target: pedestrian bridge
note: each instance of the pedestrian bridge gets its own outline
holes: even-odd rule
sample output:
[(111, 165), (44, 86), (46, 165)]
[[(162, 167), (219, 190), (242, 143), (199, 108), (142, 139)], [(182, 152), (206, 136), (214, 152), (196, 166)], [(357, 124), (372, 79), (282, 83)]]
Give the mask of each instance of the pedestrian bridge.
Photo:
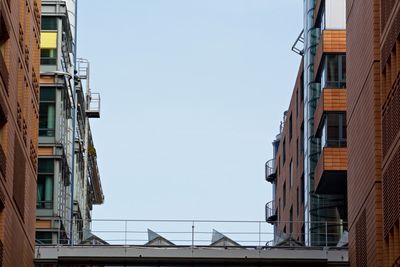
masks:
[(83, 237), (79, 242), (75, 239), (75, 243), (67, 245), (69, 240), (62, 240), (61, 228), (53, 229), (55, 239), (48, 240), (44, 239), (37, 240), (37, 245), (35, 253), (35, 267), (96, 267), (119, 266), (180, 266), (184, 267), (229, 266), (349, 266), (346, 243), (330, 242), (340, 239), (329, 232), (329, 224), (325, 222), (321, 224), (326, 234), (321, 236), (323, 246), (315, 247), (309, 247), (289, 234), (279, 233), (265, 222), (255, 221), (211, 221), (157, 220), (152, 221), (132, 220), (92, 220), (91, 230), (76, 234)]
[(78, 267), (129, 266), (180, 266), (184, 267), (193, 266), (296, 266), (349, 266), (347, 249), (332, 248), (297, 247), (216, 247), (164, 246), (121, 246), (106, 245), (102, 246), (39, 246), (36, 248), (35, 263), (35, 267)]

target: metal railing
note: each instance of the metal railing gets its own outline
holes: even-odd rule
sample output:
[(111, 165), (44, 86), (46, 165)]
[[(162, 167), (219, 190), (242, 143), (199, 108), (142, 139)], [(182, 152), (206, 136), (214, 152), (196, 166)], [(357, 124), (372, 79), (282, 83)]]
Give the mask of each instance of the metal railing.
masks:
[(275, 207), (275, 203), (273, 199), (272, 201), (268, 202), (265, 206), (265, 218), (266, 222), (271, 223), (272, 223), (276, 222), (278, 218), (277, 217), (277, 212)]
[(269, 182), (273, 182), (276, 177), (275, 159), (275, 158), (270, 160), (265, 163), (265, 179)]
[[(227, 247), (239, 247), (243, 248), (271, 246), (303, 246), (302, 240), (304, 233), (299, 231), (301, 225), (306, 223), (302, 221), (277, 221), (278, 228), (291, 225), (295, 226), (290, 234), (275, 229), (269, 224), (263, 221), (242, 221), (220, 220), (115, 220), (97, 219), (90, 222), (91, 229), (78, 229), (74, 231), (75, 236), (80, 236), (82, 239), (74, 238), (74, 245), (85, 246), (119, 245), (128, 246), (179, 246), (216, 247), (220, 246)], [(343, 234), (344, 228), (337, 222), (312, 222), (312, 226), (318, 230), (319, 246), (336, 246)], [(68, 244), (69, 238), (65, 232), (62, 222), (57, 219), (52, 219), (52, 229), (45, 229), (44, 232), (53, 234), (36, 240), (37, 246), (48, 245), (64, 246)], [(81, 220), (74, 220), (74, 227), (79, 223), (85, 225)]]
[(48, 201), (43, 201), (37, 200), (36, 203), (36, 208), (39, 209), (53, 209), (53, 202), (52, 200)]
[(88, 117), (91, 117), (91, 115), (95, 117), (99, 116), (100, 112), (100, 106), (101, 102), (100, 93), (95, 92), (91, 92), (90, 95), (87, 96), (87, 109), (86, 111), (88, 115)]

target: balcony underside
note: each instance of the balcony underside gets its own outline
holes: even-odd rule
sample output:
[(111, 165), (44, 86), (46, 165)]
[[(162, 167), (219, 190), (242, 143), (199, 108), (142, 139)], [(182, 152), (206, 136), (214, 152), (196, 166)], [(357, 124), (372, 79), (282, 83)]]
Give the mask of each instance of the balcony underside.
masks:
[(275, 213), (274, 215), (267, 217), (266, 222), (272, 224), (274, 224), (277, 220), (277, 216)]
[(347, 171), (324, 171), (322, 174), (318, 184), (315, 189), (315, 193), (320, 194), (326, 194), (339, 195), (346, 194), (347, 180)]

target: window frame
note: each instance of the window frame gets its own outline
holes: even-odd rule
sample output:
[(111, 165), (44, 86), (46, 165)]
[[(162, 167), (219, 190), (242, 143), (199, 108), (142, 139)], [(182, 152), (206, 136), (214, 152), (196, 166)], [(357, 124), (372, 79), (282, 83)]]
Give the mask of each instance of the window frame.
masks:
[[(40, 87), (39, 113), (39, 137), (55, 137), (56, 135), (56, 128), (57, 108), (57, 104), (56, 106), (57, 98), (57, 87), (51, 86)], [(54, 116), (53, 120), (54, 125), (53, 128), (45, 127), (41, 127), (43, 116), (45, 111), (44, 106), (47, 105), (49, 106), (52, 105), (54, 109)], [(48, 99), (44, 100), (43, 98), (44, 98), (42, 94), (44, 89), (47, 90), (54, 90), (54, 93), (52, 99)], [(48, 112), (48, 108), (46, 111), (46, 117), (47, 125), (49, 124), (48, 119), (49, 117)]]
[[(323, 57), (321, 67), (319, 71), (316, 79), (321, 85), (322, 90), (326, 88), (346, 88), (346, 73), (347, 65), (346, 54), (341, 53), (339, 54), (325, 54)], [(329, 61), (332, 57), (335, 64), (335, 66), (332, 71), (337, 71), (337, 80), (331, 79), (333, 80), (328, 80), (328, 72), (330, 72), (331, 68)]]
[[(54, 169), (55, 165), (55, 160), (51, 158), (39, 158), (38, 161), (38, 168), (37, 189), (37, 193), (36, 208), (39, 209), (44, 209), (48, 210), (54, 208), (54, 183), (55, 173)], [(52, 182), (50, 193), (51, 193), (51, 200), (46, 200), (46, 194), (47, 190), (49, 190), (46, 186), (46, 182), (48, 177), (52, 177), (50, 178)], [(44, 161), (52, 162), (51, 166), (52, 168), (48, 171), (44, 171), (40, 169), (41, 163), (45, 162)], [(39, 186), (40, 180), (44, 180), (43, 187), (43, 193), (39, 194)], [(40, 197), (42, 198), (39, 198), (39, 195), (43, 195)], [(40, 200), (38, 199), (43, 199), (43, 200), (38, 201)], [(44, 179), (40, 178), (43, 177)]]

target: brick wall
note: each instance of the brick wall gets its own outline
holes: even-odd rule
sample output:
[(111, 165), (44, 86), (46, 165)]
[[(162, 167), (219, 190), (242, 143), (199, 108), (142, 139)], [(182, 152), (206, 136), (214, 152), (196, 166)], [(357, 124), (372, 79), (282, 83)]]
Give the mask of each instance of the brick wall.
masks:
[(400, 235), (399, 231), (400, 209), (400, 183), (399, 179), (400, 167), (400, 66), (400, 3), (397, 1), (388, 0), (386, 1), (381, 1), (381, 36), (380, 41), (381, 63), (381, 109), (382, 119), (383, 173), (382, 185), (383, 191), (383, 212), (384, 266), (398, 266), (400, 263)]
[(35, 239), (34, 232), (35, 228), (36, 178), (37, 172), (36, 160), (38, 125), (38, 81), (40, 53), (39, 41), (40, 25), (40, 0), (0, 0), (1, 19), (4, 23), (8, 38), (2, 41), (2, 57), (8, 76), (4, 79), (4, 70), (1, 71), (0, 88), (0, 101), (2, 109), (7, 116), (2, 118), (0, 126), (1, 163), (5, 166), (0, 173), (0, 191), (4, 197), (0, 209), (0, 240), (2, 244), (0, 254), (1, 266), (8, 267), (23, 266), (33, 266), (34, 247)]
[[(286, 225), (286, 232), (289, 233), (290, 208), (292, 207), (293, 215), (293, 238), (300, 241), (302, 240), (301, 231), (304, 219), (304, 204), (301, 200), (301, 194), (302, 190), (301, 181), (301, 177), (303, 173), (303, 163), (304, 161), (300, 146), (301, 142), (300, 137), (301, 127), (303, 120), (303, 114), (304, 106), (301, 97), (301, 76), (303, 71), (302, 62), (301, 62), (292, 95), (284, 127), (282, 133), (281, 140), (276, 158), (276, 163), (279, 170), (277, 174), (277, 184), (275, 198), (275, 205), (279, 205), (279, 198), (281, 204), (278, 216), (281, 222), (277, 226), (278, 231), (282, 232)], [(289, 174), (289, 165), (292, 160), (293, 172), (293, 183), (290, 187)], [(283, 186), (284, 182), (286, 186), (286, 204), (283, 208)], [(286, 145), (286, 160), (283, 164), (283, 142), (284, 138)], [(289, 124), (290, 116), (292, 116), (292, 137), (290, 140), (289, 131), (290, 129)], [(297, 215), (297, 204), (299, 212)], [(299, 193), (297, 196), (297, 189)]]
[[(383, 262), (382, 216), (382, 190), (381, 186), (382, 168), (380, 88), (380, 53), (379, 48), (380, 26), (380, 1), (349, 0), (347, 4), (347, 87), (348, 91), (347, 126), (348, 161), (348, 195), (349, 233), (349, 246), (350, 262), (352, 266), (382, 266)], [(366, 261), (362, 259), (366, 256)]]

